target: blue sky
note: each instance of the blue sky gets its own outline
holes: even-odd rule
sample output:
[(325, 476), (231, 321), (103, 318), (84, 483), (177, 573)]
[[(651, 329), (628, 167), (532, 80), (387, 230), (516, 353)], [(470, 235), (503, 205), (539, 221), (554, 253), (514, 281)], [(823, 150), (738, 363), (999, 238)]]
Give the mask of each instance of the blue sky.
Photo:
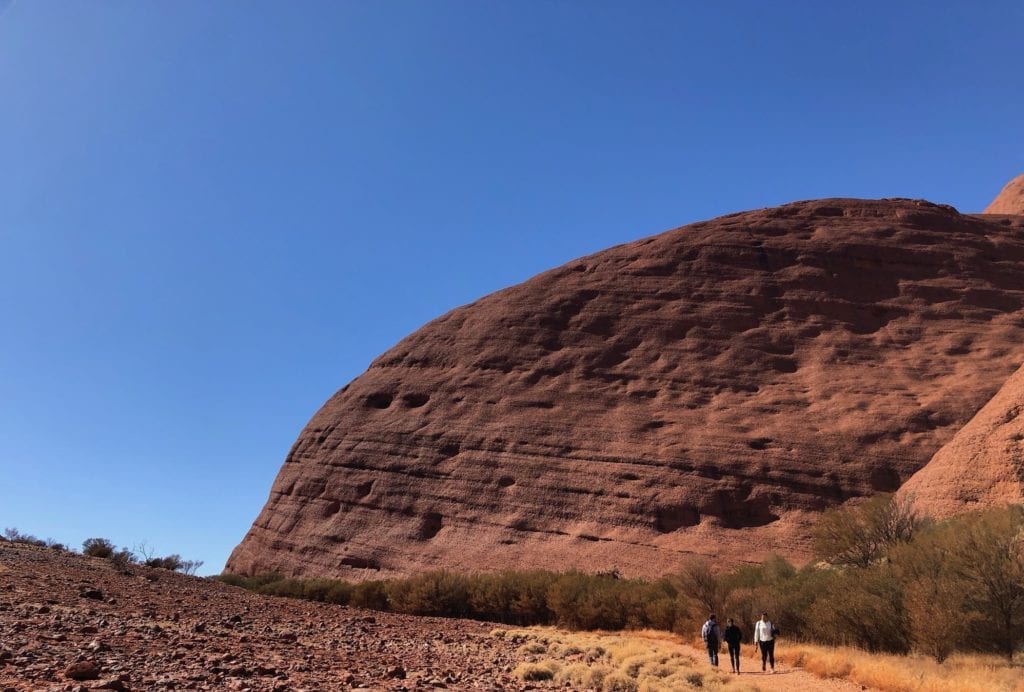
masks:
[(1024, 165), (1023, 3), (1007, 2), (606, 2), (586, 0), (338, 2), (0, 0), (0, 525), (75, 544), (92, 535), (205, 561), (203, 572), (217, 572), (265, 502), (273, 478), (301, 427), (324, 401), (400, 338), (439, 314), (582, 254), (722, 213), (817, 197), (922, 197), (978, 212)]

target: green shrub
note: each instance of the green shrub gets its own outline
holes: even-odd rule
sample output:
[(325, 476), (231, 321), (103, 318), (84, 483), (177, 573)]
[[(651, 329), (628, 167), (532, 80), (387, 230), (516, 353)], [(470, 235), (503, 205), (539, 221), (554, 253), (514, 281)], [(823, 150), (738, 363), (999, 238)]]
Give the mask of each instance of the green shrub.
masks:
[(94, 557), (107, 558), (111, 557), (115, 551), (115, 547), (113, 543), (107, 539), (103, 538), (88, 538), (83, 543), (83, 554)]
[(405, 579), (388, 582), (385, 590), (390, 608), (398, 612), (418, 615), (461, 617), (469, 614), (469, 600), (468, 577), (445, 571), (433, 571)]
[(351, 594), (350, 605), (354, 607), (385, 611), (389, 610), (389, 602), (385, 582), (381, 581), (366, 581), (354, 585)]

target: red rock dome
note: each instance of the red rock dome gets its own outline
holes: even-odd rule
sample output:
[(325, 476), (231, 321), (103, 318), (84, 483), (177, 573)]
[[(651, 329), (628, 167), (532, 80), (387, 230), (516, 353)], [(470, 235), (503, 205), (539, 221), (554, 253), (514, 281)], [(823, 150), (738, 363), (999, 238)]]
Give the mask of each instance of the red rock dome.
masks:
[(1024, 214), (1024, 175), (1020, 175), (1008, 183), (988, 207), (984, 211), (985, 214), (1020, 215)]
[(303, 430), (278, 474), (265, 507), (226, 565), (230, 572), (375, 578), (440, 567), (466, 570), (539, 567), (596, 570), (616, 566), (628, 575), (661, 575), (691, 554), (712, 555), (723, 564), (758, 560), (774, 550), (797, 560), (808, 558), (809, 528), (821, 511), (853, 498), (896, 489), (928, 462), (1024, 361), (1024, 219), (961, 215), (950, 207), (921, 201), (828, 199), (724, 216), (619, 246), (577, 260), (445, 314), (404, 339), (326, 402)]

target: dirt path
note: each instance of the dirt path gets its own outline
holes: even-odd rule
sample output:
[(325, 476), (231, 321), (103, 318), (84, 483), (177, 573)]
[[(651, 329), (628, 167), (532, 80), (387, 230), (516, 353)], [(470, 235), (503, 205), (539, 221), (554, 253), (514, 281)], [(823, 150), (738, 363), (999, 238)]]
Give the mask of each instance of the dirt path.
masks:
[[(782, 664), (777, 662), (775, 674), (761, 673), (760, 668), (760, 657), (752, 646), (746, 645), (741, 649), (740, 675), (735, 677), (742, 682), (757, 686), (763, 692), (876, 692), (878, 691), (846, 680), (830, 679), (823, 679), (799, 668)], [(685, 653), (706, 662), (707, 658), (706, 652), (695, 647), (684, 644), (679, 644), (680, 649)], [(723, 647), (719, 662), (724, 671), (729, 669), (728, 651)]]

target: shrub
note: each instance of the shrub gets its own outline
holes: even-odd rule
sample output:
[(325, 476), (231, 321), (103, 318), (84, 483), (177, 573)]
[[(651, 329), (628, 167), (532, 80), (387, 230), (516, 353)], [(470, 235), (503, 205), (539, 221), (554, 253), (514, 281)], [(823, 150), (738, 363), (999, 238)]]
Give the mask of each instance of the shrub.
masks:
[(874, 652), (883, 651), (906, 653), (910, 648), (909, 627), (903, 603), (903, 589), (891, 566), (880, 565), (867, 569), (853, 569), (834, 571), (823, 593), (808, 607), (807, 618), (809, 622), (808, 633), (817, 641), (835, 646), (843, 645), (854, 646)]
[(118, 571), (128, 573), (130, 565), (137, 563), (137, 558), (134, 553), (126, 549), (122, 549), (111, 554), (108, 558)]
[(350, 605), (357, 607), (385, 611), (389, 609), (389, 602), (385, 583), (381, 581), (367, 581), (356, 584), (353, 588), (350, 601)]
[(621, 672), (615, 672), (604, 677), (601, 689), (605, 692), (637, 692), (638, 688), (638, 684), (637, 680)]
[(108, 539), (102, 538), (88, 538), (83, 543), (83, 554), (94, 557), (107, 558), (111, 557), (115, 550), (115, 546)]
[(824, 560), (834, 565), (850, 565), (864, 568), (884, 556), (886, 550), (896, 544), (909, 542), (922, 523), (914, 511), (911, 498), (881, 493), (854, 507), (842, 507), (825, 513), (817, 523), (814, 532), (814, 545), (816, 554)]
[(150, 557), (145, 559), (143, 563), (146, 567), (154, 568), (167, 569), (173, 571), (179, 570), (183, 562), (180, 556), (175, 553), (166, 557)]
[(48, 542), (40, 539), (30, 534), (21, 533), (16, 527), (6, 528), (4, 534), (6, 539), (11, 542), (19, 543), (41, 547), (48, 547)]
[(386, 589), (387, 599), (393, 610), (408, 614), (459, 617), (468, 614), (469, 604), (467, 578), (448, 571), (433, 571), (402, 580), (396, 580), (388, 583)]
[(960, 517), (937, 524), (925, 531), (912, 543), (894, 552), (892, 556), (908, 589), (907, 604), (916, 646), (940, 662), (956, 650), (992, 651), (1011, 659), (1014, 651), (1024, 642), (1024, 533), (1024, 507), (1012, 506)]
[(560, 665), (556, 661), (547, 660), (536, 663), (522, 663), (514, 670), (513, 674), (521, 679), (525, 681), (535, 681), (552, 680), (560, 669)]

